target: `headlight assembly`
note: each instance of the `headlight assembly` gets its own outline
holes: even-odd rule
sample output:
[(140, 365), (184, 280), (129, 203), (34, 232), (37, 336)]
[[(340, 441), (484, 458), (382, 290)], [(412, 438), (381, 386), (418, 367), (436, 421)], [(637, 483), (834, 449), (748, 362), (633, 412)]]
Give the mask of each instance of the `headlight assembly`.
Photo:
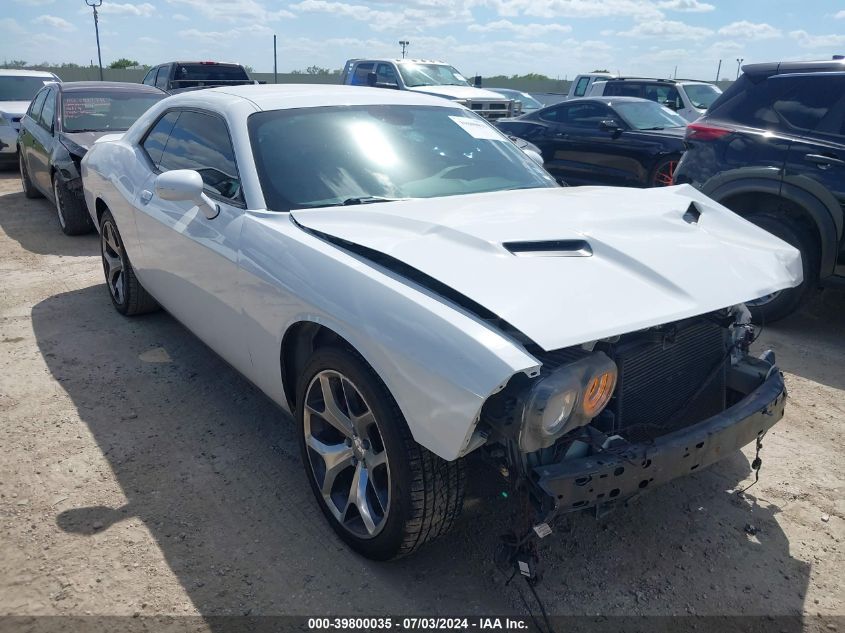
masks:
[(575, 428), (586, 425), (604, 409), (612, 396), (616, 384), (617, 370), (615, 363), (601, 351), (563, 366), (538, 381), (531, 387), (525, 400), (519, 437), (519, 447), (524, 452), (532, 452), (552, 445), (559, 437)]

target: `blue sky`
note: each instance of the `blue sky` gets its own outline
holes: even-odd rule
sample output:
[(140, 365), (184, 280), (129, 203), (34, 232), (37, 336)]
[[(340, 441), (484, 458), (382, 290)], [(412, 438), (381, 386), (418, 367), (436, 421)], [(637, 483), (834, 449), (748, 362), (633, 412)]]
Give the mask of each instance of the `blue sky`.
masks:
[[(399, 39), (410, 40), (409, 56), (448, 60), (466, 75), (519, 74), (537, 72), (561, 79), (601, 67), (628, 74), (668, 76), (678, 67), (678, 76), (714, 79), (719, 58), (723, 59), (722, 76), (735, 76), (737, 57), (749, 62), (788, 59), (828, 58), (835, 53), (845, 53), (845, 0), (508, 0), (302, 0), (291, 2), (279, 0), (102, 0), (100, 23), (104, 64), (123, 56), (149, 64), (175, 59), (210, 59), (242, 62), (259, 71), (272, 72), (272, 34), (278, 34), (280, 72), (315, 65), (339, 69), (348, 57), (399, 55)], [(82, 0), (4, 0), (0, 21), (0, 58), (88, 64), (96, 55), (91, 11)]]

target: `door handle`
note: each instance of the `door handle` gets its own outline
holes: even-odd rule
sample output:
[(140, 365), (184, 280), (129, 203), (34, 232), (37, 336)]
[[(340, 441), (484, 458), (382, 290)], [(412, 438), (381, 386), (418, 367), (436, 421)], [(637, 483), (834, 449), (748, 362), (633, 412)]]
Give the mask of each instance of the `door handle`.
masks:
[(152, 198), (153, 195), (151, 191), (147, 190), (142, 190), (140, 194), (140, 200), (142, 204), (148, 204)]
[(845, 165), (845, 161), (832, 156), (816, 154), (808, 154), (804, 156), (806, 161), (816, 164), (821, 169), (827, 169), (834, 165)]

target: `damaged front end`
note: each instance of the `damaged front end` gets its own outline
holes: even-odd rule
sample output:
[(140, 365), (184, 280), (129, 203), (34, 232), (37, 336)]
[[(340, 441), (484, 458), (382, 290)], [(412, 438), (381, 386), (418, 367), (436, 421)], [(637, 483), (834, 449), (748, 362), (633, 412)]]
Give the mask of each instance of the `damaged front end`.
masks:
[(745, 306), (735, 307), (583, 345), (552, 351), (532, 350), (542, 365), (540, 377), (515, 376), (506, 387), (486, 401), (480, 422), (492, 431), (488, 442), (505, 446), (505, 472), (523, 484), (541, 517), (595, 507), (598, 514), (646, 490), (712, 464), (760, 437), (782, 417), (786, 392), (782, 376), (770, 351), (757, 359), (748, 354), (754, 335)]

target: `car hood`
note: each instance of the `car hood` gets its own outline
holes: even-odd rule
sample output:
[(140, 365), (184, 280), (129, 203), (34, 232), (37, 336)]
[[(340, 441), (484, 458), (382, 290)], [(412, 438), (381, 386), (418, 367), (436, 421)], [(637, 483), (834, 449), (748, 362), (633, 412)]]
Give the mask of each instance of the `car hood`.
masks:
[(99, 131), (97, 132), (63, 132), (63, 136), (82, 148), (86, 150), (90, 149), (97, 140), (107, 135), (114, 135), (114, 132), (104, 131)]
[(441, 85), (439, 86), (423, 86), (409, 87), (408, 90), (453, 99), (509, 101), (509, 99), (500, 94), (491, 91), (469, 86), (459, 86)]
[(537, 189), (391, 202), (362, 206), (292, 211), (293, 219), (304, 228), (388, 255), (460, 293), (515, 327), (547, 351), (621, 334), (713, 311), (800, 284), (802, 277), (800, 254), (795, 248), (751, 224), (688, 185), (644, 190), (596, 187)]
[(30, 104), (30, 101), (0, 101), (0, 114), (16, 117), (23, 116), (27, 110)]

